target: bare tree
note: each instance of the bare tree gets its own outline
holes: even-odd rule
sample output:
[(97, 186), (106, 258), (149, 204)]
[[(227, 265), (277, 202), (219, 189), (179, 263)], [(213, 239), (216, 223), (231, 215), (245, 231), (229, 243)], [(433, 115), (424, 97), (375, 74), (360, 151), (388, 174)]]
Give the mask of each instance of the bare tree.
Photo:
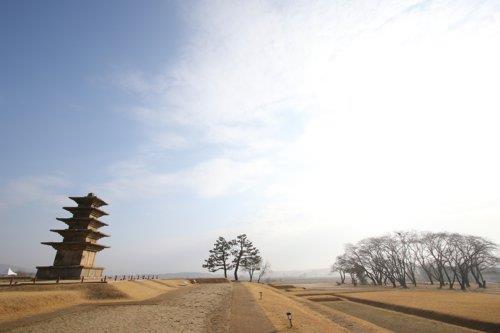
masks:
[(411, 236), (410, 242), (409, 246), (412, 253), (412, 257), (417, 264), (428, 279), (431, 285), (433, 285), (435, 280), (436, 270), (431, 259), (426, 245), (423, 238), (419, 233), (413, 232)]
[(260, 268), (259, 275), (258, 273), (258, 278), (257, 282), (260, 283), (261, 279), (270, 271), (271, 267), (270, 263), (267, 260)]
[(345, 255), (346, 260), (345, 265), (345, 269), (346, 273), (350, 275), (351, 283), (356, 286), (359, 283), (366, 284), (367, 268), (363, 266), (362, 261), (362, 257), (361, 252), (357, 246), (350, 244), (345, 245), (346, 250)]
[(480, 288), (486, 288), (486, 282), (483, 277), (484, 270), (494, 267), (498, 258), (495, 257), (494, 254), (496, 247), (495, 243), (489, 241), (483, 238), (475, 236), (467, 236), (467, 242), (469, 242), (471, 251), (467, 254), (469, 258), (470, 268), (470, 272), (473, 277)]
[(419, 272), (423, 272), (432, 285), (436, 280), (441, 288), (447, 284), (451, 290), (457, 282), (463, 291), (471, 285), (471, 281), (475, 281), (480, 288), (485, 288), (486, 284), (483, 274), (485, 270), (495, 266), (498, 259), (494, 254), (496, 249), (496, 244), (481, 237), (442, 232), (438, 233), (425, 232), (421, 233), (400, 231), (389, 235), (367, 238), (360, 241), (356, 244), (346, 244), (344, 254), (337, 257), (331, 270), (340, 272), (342, 284), (347, 273), (350, 277), (353, 284), (370, 282), (375, 285), (380, 285), (390, 283), (395, 287), (399, 286), (405, 288), (411, 283), (416, 286)]
[(340, 276), (341, 281), (341, 285), (345, 283), (346, 274), (349, 268), (349, 264), (348, 259), (345, 254), (343, 254), (338, 256), (337, 255), (335, 263), (333, 264), (331, 268), (331, 272), (338, 272)]
[(440, 287), (442, 287), (448, 283), (449, 289), (453, 289), (454, 284), (456, 280), (456, 275), (452, 273), (450, 258), (452, 251), (450, 247), (449, 238), (449, 234), (441, 232), (442, 233), (426, 233), (426, 239), (429, 252), (434, 261), (437, 268), (438, 274), (437, 276), (440, 283)]

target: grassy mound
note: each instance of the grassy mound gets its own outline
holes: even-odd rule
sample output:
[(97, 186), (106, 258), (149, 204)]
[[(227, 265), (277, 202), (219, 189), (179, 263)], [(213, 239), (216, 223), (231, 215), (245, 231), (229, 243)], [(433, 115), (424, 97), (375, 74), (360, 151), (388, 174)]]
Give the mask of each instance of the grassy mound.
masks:
[(224, 278), (199, 278), (197, 279), (190, 279), (191, 283), (207, 284), (208, 283), (230, 283), (230, 281), (228, 279)]
[(118, 302), (126, 300), (142, 300), (154, 297), (173, 289), (190, 284), (187, 280), (135, 280), (133, 281), (120, 281), (108, 283), (71, 283), (22, 285), (18, 285), (11, 287), (4, 287), (0, 288), (0, 322), (10, 321), (33, 315), (45, 313), (80, 304), (88, 303), (111, 302)]

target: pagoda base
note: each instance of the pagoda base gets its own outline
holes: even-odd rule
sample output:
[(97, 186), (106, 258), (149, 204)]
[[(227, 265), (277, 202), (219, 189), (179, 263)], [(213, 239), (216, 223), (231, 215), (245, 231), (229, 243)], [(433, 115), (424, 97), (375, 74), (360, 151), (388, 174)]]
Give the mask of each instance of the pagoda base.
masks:
[(100, 267), (71, 266), (38, 266), (37, 271), (36, 278), (43, 280), (66, 279), (81, 279), (82, 277), (89, 278), (101, 278), (104, 268)]

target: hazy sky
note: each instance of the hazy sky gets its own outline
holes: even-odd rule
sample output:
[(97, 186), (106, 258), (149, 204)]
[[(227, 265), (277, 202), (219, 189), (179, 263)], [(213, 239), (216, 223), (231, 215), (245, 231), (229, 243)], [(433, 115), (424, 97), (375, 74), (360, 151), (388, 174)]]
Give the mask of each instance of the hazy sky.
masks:
[(395, 230), (440, 230), (478, 234), (500, 243), (500, 1), (221, 1), (199, 2), (139, 1), (0, 1), (0, 227), (0, 262), (27, 267), (52, 264), (55, 251), (39, 242), (60, 239), (48, 229), (66, 226), (54, 218), (69, 216), (61, 207), (72, 203), (66, 196), (94, 192), (109, 203), (105, 243), (112, 247), (100, 253), (97, 261), (111, 273), (197, 271), (216, 237), (247, 233), (276, 270), (327, 268), (345, 243)]

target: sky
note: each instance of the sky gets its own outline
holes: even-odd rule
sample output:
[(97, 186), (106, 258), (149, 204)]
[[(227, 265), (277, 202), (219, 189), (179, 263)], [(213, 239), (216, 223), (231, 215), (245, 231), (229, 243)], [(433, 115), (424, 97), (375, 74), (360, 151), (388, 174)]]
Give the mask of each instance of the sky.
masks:
[(69, 216), (61, 207), (73, 204), (67, 197), (95, 193), (109, 203), (104, 232), (112, 235), (100, 242), (112, 246), (97, 255), (97, 263), (113, 273), (202, 271), (201, 264), (218, 235), (230, 239), (245, 232), (276, 271), (328, 268), (345, 244), (397, 230), (446, 231), (480, 235), (500, 244), (500, 93), (500, 1), (263, 1), (7, 1), (0, 3), (0, 262), (28, 268), (51, 264), (56, 251), (39, 243), (61, 238), (48, 230), (65, 226), (54, 218)]

